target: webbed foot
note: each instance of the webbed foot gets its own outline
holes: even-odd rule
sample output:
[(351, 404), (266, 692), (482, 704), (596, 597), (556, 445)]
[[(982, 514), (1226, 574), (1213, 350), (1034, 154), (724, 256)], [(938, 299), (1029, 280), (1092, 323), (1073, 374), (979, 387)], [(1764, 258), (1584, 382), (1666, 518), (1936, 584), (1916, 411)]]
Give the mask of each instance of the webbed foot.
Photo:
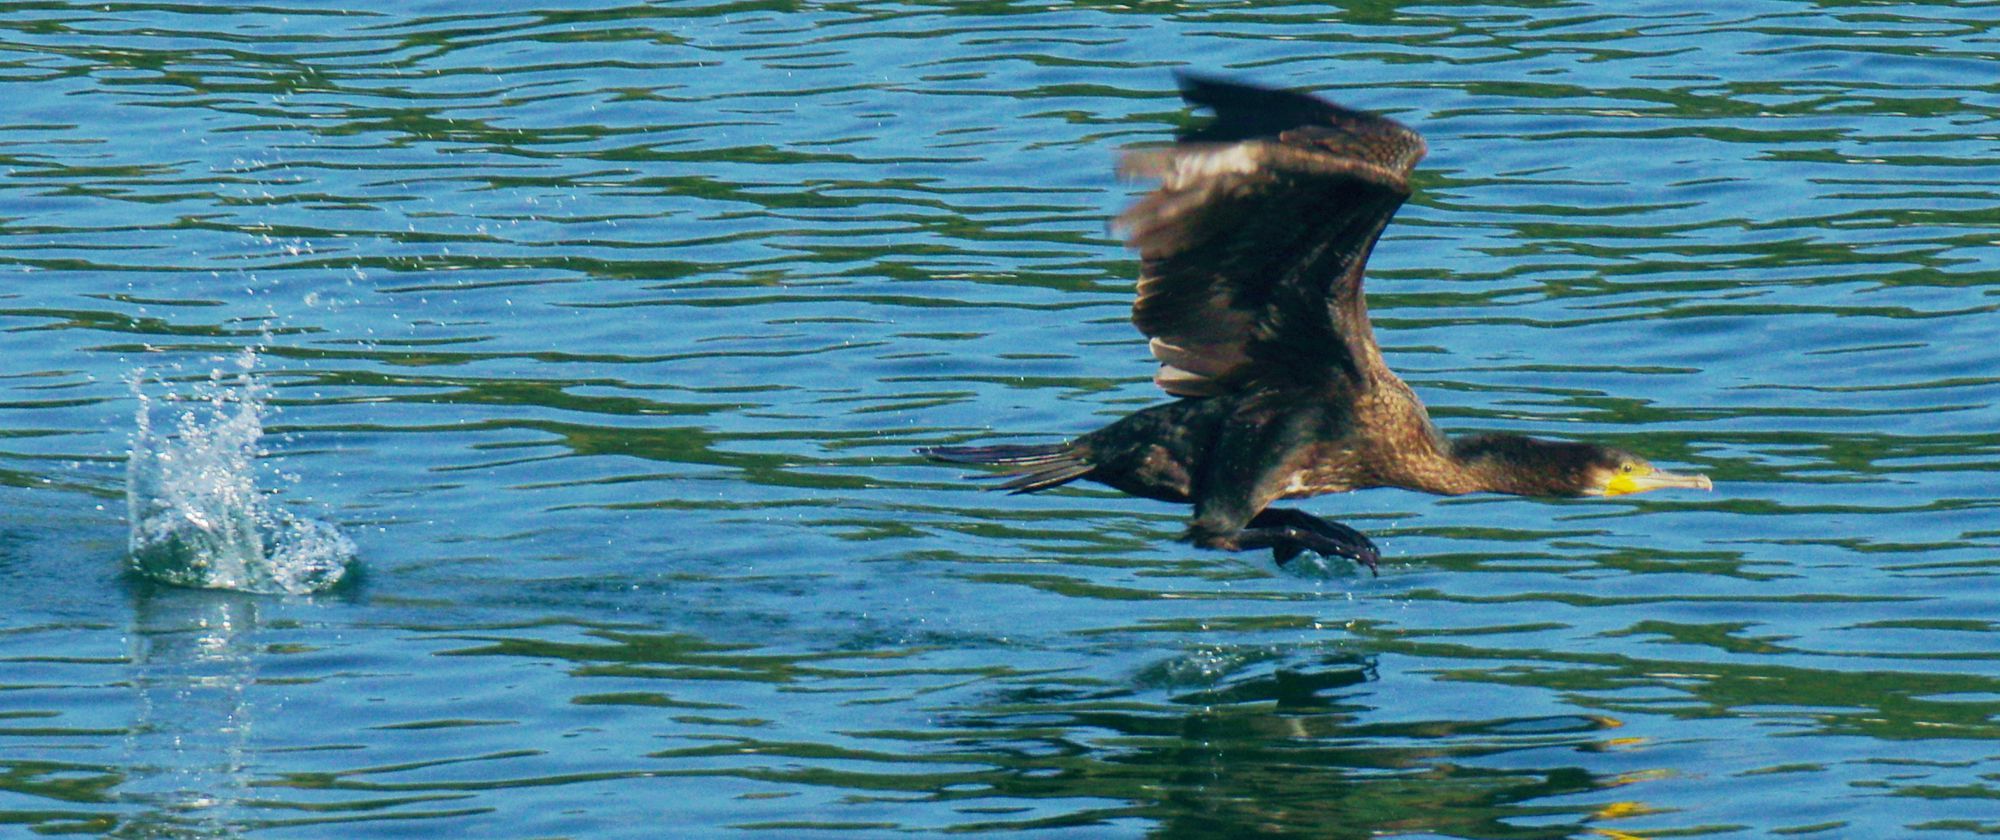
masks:
[(1349, 526), (1317, 517), (1295, 509), (1270, 508), (1259, 513), (1248, 522), (1245, 527), (1230, 535), (1190, 535), (1199, 545), (1233, 550), (1269, 547), (1277, 564), (1282, 566), (1309, 549), (1325, 557), (1342, 557), (1367, 567), (1374, 575), (1379, 576), (1379, 550), (1367, 536)]

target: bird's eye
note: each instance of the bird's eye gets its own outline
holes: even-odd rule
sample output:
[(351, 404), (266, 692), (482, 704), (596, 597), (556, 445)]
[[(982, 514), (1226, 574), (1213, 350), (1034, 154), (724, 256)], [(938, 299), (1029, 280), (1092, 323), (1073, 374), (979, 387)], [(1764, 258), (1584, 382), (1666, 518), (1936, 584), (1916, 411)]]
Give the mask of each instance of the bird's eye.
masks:
[(1634, 464), (1627, 462), (1620, 465), (1619, 470), (1622, 474), (1630, 474), (1634, 472), (1636, 468)]

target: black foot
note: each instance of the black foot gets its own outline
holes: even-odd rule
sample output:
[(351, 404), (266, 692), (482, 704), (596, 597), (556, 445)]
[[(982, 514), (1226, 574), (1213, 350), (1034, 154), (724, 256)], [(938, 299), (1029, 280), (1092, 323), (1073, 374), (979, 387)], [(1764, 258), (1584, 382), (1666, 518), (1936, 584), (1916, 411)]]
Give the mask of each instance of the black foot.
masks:
[(1255, 516), (1239, 535), (1238, 543), (1250, 548), (1241, 536), (1253, 536), (1256, 543), (1270, 545), (1276, 563), (1282, 566), (1309, 549), (1325, 557), (1339, 556), (1366, 566), (1374, 576), (1379, 576), (1379, 550), (1367, 536), (1349, 526), (1317, 517), (1295, 509), (1269, 508)]

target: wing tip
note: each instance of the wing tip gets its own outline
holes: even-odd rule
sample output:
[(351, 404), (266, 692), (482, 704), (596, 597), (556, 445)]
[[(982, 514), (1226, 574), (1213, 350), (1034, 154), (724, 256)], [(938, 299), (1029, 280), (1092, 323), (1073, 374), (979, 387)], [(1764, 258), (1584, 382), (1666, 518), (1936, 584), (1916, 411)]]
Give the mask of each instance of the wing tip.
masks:
[(1277, 138), (1288, 131), (1311, 127), (1336, 127), (1347, 133), (1388, 135), (1396, 138), (1367, 157), (1381, 155), (1383, 164), (1406, 175), (1427, 153), (1428, 147), (1418, 132), (1397, 120), (1371, 111), (1348, 107), (1303, 90), (1270, 86), (1176, 67), (1172, 72), (1182, 97), (1190, 106), (1207, 108), (1214, 112), (1214, 118), (1175, 133), (1180, 143), (1208, 143)]

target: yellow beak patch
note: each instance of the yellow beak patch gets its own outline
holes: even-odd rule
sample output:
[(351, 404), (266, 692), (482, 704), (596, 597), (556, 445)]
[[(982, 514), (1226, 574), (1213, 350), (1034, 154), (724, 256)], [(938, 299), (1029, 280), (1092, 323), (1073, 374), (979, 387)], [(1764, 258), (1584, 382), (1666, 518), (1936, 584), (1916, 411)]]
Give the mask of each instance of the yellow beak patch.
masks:
[(1635, 465), (1630, 471), (1622, 470), (1612, 476), (1603, 486), (1603, 495), (1609, 497), (1666, 488), (1712, 490), (1712, 481), (1703, 474), (1679, 474), (1658, 470), (1648, 465)]

